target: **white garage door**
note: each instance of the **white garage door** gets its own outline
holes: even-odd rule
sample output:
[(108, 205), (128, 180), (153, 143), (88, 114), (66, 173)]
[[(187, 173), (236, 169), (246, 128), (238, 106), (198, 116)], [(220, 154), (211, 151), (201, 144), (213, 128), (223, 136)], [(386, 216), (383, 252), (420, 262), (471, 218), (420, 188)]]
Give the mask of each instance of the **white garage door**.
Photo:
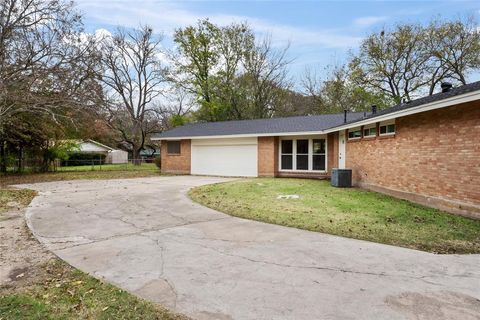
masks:
[(253, 138), (219, 139), (193, 139), (191, 142), (191, 173), (201, 175), (238, 176), (246, 176), (257, 177), (257, 137)]

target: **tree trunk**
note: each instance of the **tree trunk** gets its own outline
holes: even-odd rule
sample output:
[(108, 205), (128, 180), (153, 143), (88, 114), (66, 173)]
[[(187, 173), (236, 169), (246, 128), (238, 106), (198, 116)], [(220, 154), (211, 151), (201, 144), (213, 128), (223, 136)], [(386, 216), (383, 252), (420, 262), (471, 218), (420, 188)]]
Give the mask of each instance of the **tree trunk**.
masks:
[(6, 155), (5, 145), (5, 141), (1, 141), (0, 144), (0, 172), (4, 174), (8, 173), (7, 172)]
[(132, 152), (132, 163), (135, 165), (141, 165), (140, 153), (140, 149), (135, 146), (134, 145)]
[(24, 149), (23, 146), (19, 146), (18, 153), (18, 164), (17, 171), (18, 173), (22, 173), (23, 172), (24, 164), (24, 158), (23, 160), (24, 151), (23, 153)]

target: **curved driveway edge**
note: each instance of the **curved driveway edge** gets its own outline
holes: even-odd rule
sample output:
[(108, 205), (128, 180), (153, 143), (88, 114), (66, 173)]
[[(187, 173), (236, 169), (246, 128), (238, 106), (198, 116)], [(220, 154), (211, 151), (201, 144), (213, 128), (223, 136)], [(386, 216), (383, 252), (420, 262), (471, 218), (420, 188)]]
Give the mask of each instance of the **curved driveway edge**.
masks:
[(39, 194), (27, 210), (27, 222), (33, 233), (41, 242), (62, 259), (82, 270), (145, 298), (197, 319), (477, 319), (480, 312), (480, 255), (438, 255), (402, 248), (311, 232), (232, 217), (192, 202), (185, 194), (190, 187), (229, 180), (210, 177), (179, 176), (117, 180), (53, 182), (21, 186), (37, 190)]

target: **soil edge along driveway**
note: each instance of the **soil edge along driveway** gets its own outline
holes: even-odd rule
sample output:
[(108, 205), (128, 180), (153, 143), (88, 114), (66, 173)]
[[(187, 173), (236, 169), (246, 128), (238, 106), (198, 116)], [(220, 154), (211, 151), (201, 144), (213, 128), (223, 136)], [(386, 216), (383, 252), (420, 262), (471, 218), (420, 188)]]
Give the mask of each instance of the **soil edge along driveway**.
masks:
[(197, 319), (466, 319), (480, 319), (480, 255), (438, 255), (402, 248), (333, 236), (231, 217), (194, 203), (185, 195), (190, 187), (228, 180), (220, 178), (185, 176), (118, 180), (55, 182), (21, 186), (35, 189), (40, 192), (27, 211), (27, 221), (35, 236), (59, 257), (76, 267), (145, 298)]

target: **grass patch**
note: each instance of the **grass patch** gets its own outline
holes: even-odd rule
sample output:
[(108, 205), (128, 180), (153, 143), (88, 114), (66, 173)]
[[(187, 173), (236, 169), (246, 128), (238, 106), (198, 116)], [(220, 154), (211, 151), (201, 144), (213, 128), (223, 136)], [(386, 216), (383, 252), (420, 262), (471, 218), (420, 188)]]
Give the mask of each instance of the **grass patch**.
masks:
[(0, 189), (0, 213), (2, 213), (13, 208), (24, 207), (28, 205), (36, 194), (35, 191), (26, 189)]
[[(480, 253), (480, 221), (465, 218), (381, 194), (360, 189), (343, 189), (331, 187), (328, 181), (300, 179), (275, 179), (259, 178), (198, 187), (191, 190), (189, 194), (192, 199), (206, 206), (234, 216), (347, 237), (394, 245), (438, 253)], [(280, 195), (293, 195), (299, 195), (300, 199), (276, 199)]]
[(129, 178), (152, 177), (159, 176), (161, 175), (160, 170), (144, 169), (137, 170), (127, 170), (123, 171), (119, 170), (85, 171), (56, 172), (24, 174), (17, 174), (2, 176), (0, 178), (0, 187), (16, 184), (35, 183), (41, 182), (62, 181), (68, 180), (91, 179), (118, 179)]
[[(57, 258), (47, 258), (40, 264), (32, 263), (29, 259), (25, 261), (27, 265), (23, 266), (21, 273), (10, 282), (0, 286), (0, 320), (15, 319), (112, 319), (188, 319), (185, 316), (173, 313), (160, 306), (137, 297), (112, 285), (98, 280), (72, 267)], [(13, 202), (15, 210), (23, 208), (28, 205), (35, 195), (35, 191), (24, 189), (0, 189), (0, 214), (12, 209)], [(19, 253), (17, 257), (8, 254), (6, 263), (17, 263), (30, 253), (35, 252), (32, 247), (39, 246), (38, 242), (32, 243), (28, 232), (15, 232), (11, 234), (16, 244), (21, 243), (17, 248), (9, 249)], [(0, 232), (5, 225), (0, 217)], [(13, 224), (16, 229), (20, 229), (21, 221), (17, 225)]]
[(135, 165), (131, 163), (126, 163), (124, 164), (105, 164), (101, 165), (97, 164), (91, 165), (73, 166), (69, 166), (57, 167), (57, 171), (61, 172), (78, 171), (131, 171), (129, 170), (138, 171), (158, 171), (158, 169), (154, 163), (143, 163), (140, 165)]
[(58, 260), (54, 259), (45, 266), (48, 276), (43, 282), (17, 292), (8, 292), (8, 289), (4, 289), (7, 293), (0, 296), (0, 319), (187, 319), (186, 317), (172, 313), (154, 304), (134, 296), (109, 284), (100, 281), (82, 272), (77, 270)]

